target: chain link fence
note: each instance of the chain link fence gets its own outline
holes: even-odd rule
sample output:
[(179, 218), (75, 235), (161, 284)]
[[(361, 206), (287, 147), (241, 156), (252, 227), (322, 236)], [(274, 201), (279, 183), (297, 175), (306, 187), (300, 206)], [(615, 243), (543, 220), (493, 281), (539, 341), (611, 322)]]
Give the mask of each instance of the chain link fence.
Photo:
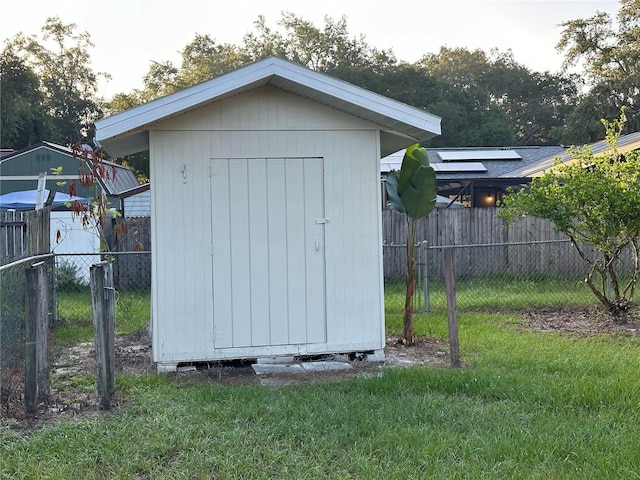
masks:
[[(33, 257), (0, 267), (0, 390), (0, 415), (15, 416), (24, 403), (25, 333), (25, 304), (29, 301), (25, 279), (25, 270), (36, 261), (47, 260), (47, 276), (50, 287), (49, 316), (50, 338), (49, 349), (54, 351), (61, 346), (93, 341), (93, 325), (90, 283), (90, 266), (107, 259), (113, 263), (114, 286), (116, 291), (115, 302), (116, 334), (138, 331), (149, 328), (151, 304), (151, 260), (149, 251), (119, 253), (61, 254)], [(474, 245), (431, 246), (424, 242), (416, 247), (417, 277), (415, 312), (447, 313), (443, 260), (443, 249), (453, 249), (457, 310), (487, 312), (555, 306), (575, 306), (596, 305), (596, 300), (584, 280), (588, 266), (575, 252), (574, 247), (566, 240)], [(403, 297), (406, 264), (406, 245), (383, 245), (386, 293), (393, 292)]]
[(30, 296), (26, 280), (26, 271), (32, 264), (45, 260), (48, 289), (49, 363), (53, 367), (55, 353), (59, 347), (80, 342), (91, 342), (93, 338), (93, 318), (90, 283), (90, 266), (104, 260), (112, 261), (114, 273), (114, 286), (116, 290), (116, 332), (130, 332), (148, 328), (150, 321), (150, 288), (151, 282), (150, 263), (150, 252), (72, 254), (52, 254), (26, 258), (0, 267), (0, 416), (19, 418), (24, 415), (25, 399), (25, 382), (26, 320), (28, 303), (35, 301)]
[[(0, 267), (0, 413), (15, 416), (16, 405), (24, 406), (25, 369), (26, 359), (25, 354), (27, 350), (25, 319), (27, 315), (27, 308), (36, 301), (28, 292), (29, 288), (27, 281), (27, 270), (35, 263), (44, 263), (44, 271), (47, 294), (50, 296), (53, 292), (52, 255), (42, 255), (19, 260)], [(48, 321), (52, 316), (52, 310), (48, 305), (49, 312), (45, 312)]]
[[(552, 240), (514, 243), (504, 243), (473, 245), (430, 246), (425, 242), (416, 245), (415, 254), (417, 271), (416, 276), (416, 295), (414, 301), (415, 312), (446, 312), (446, 302), (443, 260), (443, 249), (453, 249), (454, 273), (456, 284), (456, 309), (460, 311), (497, 310), (504, 309), (508, 310), (557, 306), (584, 306), (598, 303), (585, 281), (589, 266), (577, 253), (568, 240)], [(385, 284), (388, 289), (404, 290), (406, 266), (406, 245), (384, 245), (383, 250), (385, 273)]]

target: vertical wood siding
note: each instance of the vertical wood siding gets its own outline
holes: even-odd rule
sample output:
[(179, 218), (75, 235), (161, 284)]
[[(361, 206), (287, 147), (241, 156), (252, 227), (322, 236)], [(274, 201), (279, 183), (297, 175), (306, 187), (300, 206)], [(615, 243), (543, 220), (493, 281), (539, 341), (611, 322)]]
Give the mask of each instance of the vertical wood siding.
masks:
[[(383, 345), (382, 266), (380, 255), (379, 131), (374, 125), (268, 86), (228, 99), (160, 124), (150, 135), (154, 245), (153, 252), (154, 278), (153, 312), (154, 360), (162, 362), (247, 357), (272, 354), (299, 354), (382, 349)], [(286, 227), (311, 213), (305, 210), (304, 196), (322, 194), (328, 223), (311, 226), (324, 229), (324, 271), (321, 276), (308, 277), (306, 293), (295, 302), (285, 304), (283, 298), (296, 299), (296, 281), (303, 271), (317, 270), (310, 233)], [(212, 159), (227, 159), (234, 174), (247, 180), (230, 186), (209, 176)], [(293, 172), (278, 173), (291, 158), (323, 158), (323, 168), (305, 160), (303, 169), (315, 169), (296, 181)], [(268, 304), (270, 318), (290, 318), (286, 329), (274, 321), (239, 323), (241, 318), (261, 318), (268, 314), (258, 306)], [(252, 228), (249, 238), (234, 240), (219, 226), (230, 225), (228, 232)], [(281, 258), (283, 268), (255, 268), (267, 256), (275, 266)], [(232, 272), (224, 283), (213, 276), (218, 269)], [(287, 265), (286, 251), (306, 260)], [(316, 176), (324, 176), (324, 191), (315, 191), (321, 184), (312, 180)], [(303, 326), (291, 327), (293, 317), (306, 319)], [(283, 166), (259, 163), (283, 158)], [(247, 159), (263, 159), (247, 170)], [(287, 199), (274, 193), (280, 188), (287, 191)], [(315, 320), (324, 303), (323, 321)], [(251, 290), (256, 303), (246, 301)], [(229, 205), (218, 204), (222, 198), (229, 198)], [(273, 223), (259, 221), (266, 215)], [(286, 242), (287, 250), (275, 246)], [(223, 313), (233, 311), (233, 320)], [(181, 173), (186, 164), (186, 181)], [(246, 212), (233, 218), (237, 210)], [(316, 291), (324, 293), (324, 298), (316, 296)], [(224, 260), (221, 251), (229, 253)]]
[(322, 172), (322, 158), (269, 158), (265, 159), (213, 159), (212, 163), (213, 259), (213, 269), (215, 348), (221, 348), (313, 343), (325, 341), (323, 225), (315, 222), (323, 217)]

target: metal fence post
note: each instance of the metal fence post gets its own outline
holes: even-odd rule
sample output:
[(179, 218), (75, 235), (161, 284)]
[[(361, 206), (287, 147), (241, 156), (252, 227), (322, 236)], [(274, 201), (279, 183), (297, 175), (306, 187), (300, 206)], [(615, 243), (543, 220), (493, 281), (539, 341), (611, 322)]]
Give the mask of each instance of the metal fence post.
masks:
[(423, 271), (422, 270), (423, 278), (424, 306), (424, 312), (427, 313), (430, 311), (430, 307), (428, 275), (428, 242), (424, 240), (421, 244), (422, 257)]
[(114, 334), (115, 312), (115, 291), (113, 285), (113, 272), (111, 263), (104, 261), (91, 266), (90, 270), (94, 334), (98, 391), (101, 409), (106, 410), (111, 408), (111, 397), (115, 390), (115, 357)]
[(447, 304), (448, 323), (450, 350), (451, 366), (458, 369), (461, 365), (460, 360), (458, 326), (456, 310), (455, 280), (453, 258), (453, 250), (450, 248), (444, 248), (444, 268), (446, 288)]

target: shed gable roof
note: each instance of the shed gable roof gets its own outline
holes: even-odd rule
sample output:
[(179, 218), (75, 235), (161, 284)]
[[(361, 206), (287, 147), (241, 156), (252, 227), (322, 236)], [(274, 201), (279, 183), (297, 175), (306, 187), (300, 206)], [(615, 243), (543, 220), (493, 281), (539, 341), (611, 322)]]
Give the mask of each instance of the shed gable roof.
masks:
[(421, 142), (441, 133), (439, 117), (329, 76), (278, 58), (273, 57), (255, 63), (213, 79), (133, 108), (107, 118), (96, 121), (96, 139), (115, 157), (149, 149), (148, 132), (151, 125), (175, 115), (181, 114), (207, 104), (265, 85), (270, 85), (320, 103), (379, 125), (382, 131), (381, 141), (384, 155), (415, 142)]

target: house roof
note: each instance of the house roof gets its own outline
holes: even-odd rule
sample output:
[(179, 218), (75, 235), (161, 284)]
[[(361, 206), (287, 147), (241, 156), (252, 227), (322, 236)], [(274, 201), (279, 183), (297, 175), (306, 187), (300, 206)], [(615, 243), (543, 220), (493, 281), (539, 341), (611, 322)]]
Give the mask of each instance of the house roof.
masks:
[[(516, 177), (527, 178), (539, 176), (546, 170), (552, 167), (557, 162), (566, 163), (572, 161), (573, 157), (567, 153), (567, 148), (563, 152), (553, 154), (536, 162), (523, 166), (500, 176), (502, 177)], [(640, 149), (640, 132), (636, 132), (620, 136), (617, 143), (618, 152), (623, 154), (634, 150)], [(591, 144), (593, 155), (602, 154), (608, 146), (606, 141), (604, 140)]]
[(122, 199), (130, 197), (146, 191), (150, 191), (150, 183), (145, 183), (119, 193), (119, 197)]
[[(104, 178), (97, 178), (105, 192), (110, 196), (117, 195), (121, 192), (136, 187), (139, 183), (134, 173), (127, 167), (107, 161), (102, 162), (115, 172), (115, 175), (110, 175)], [(37, 144), (17, 151), (13, 151), (1, 158), (0, 163), (4, 163), (27, 153), (40, 149), (47, 149), (71, 156), (73, 156), (72, 148), (44, 141)]]
[(148, 132), (152, 125), (165, 119), (258, 87), (269, 85), (293, 93), (379, 125), (381, 129), (381, 148), (383, 156), (415, 142), (422, 142), (441, 133), (439, 117), (329, 76), (281, 59), (272, 57), (247, 66), (205, 82), (130, 109), (110, 117), (96, 121), (96, 138), (114, 157), (135, 153), (149, 148)]
[[(562, 154), (567, 149), (560, 146), (537, 146), (517, 147), (470, 147), (448, 148), (428, 148), (427, 150), (431, 166), (435, 169), (437, 180), (461, 180), (511, 178), (510, 172), (516, 169), (534, 164), (542, 159)], [(403, 149), (381, 159), (381, 173), (385, 174), (392, 170), (400, 170), (405, 150)], [(518, 175), (512, 178), (520, 178)]]

